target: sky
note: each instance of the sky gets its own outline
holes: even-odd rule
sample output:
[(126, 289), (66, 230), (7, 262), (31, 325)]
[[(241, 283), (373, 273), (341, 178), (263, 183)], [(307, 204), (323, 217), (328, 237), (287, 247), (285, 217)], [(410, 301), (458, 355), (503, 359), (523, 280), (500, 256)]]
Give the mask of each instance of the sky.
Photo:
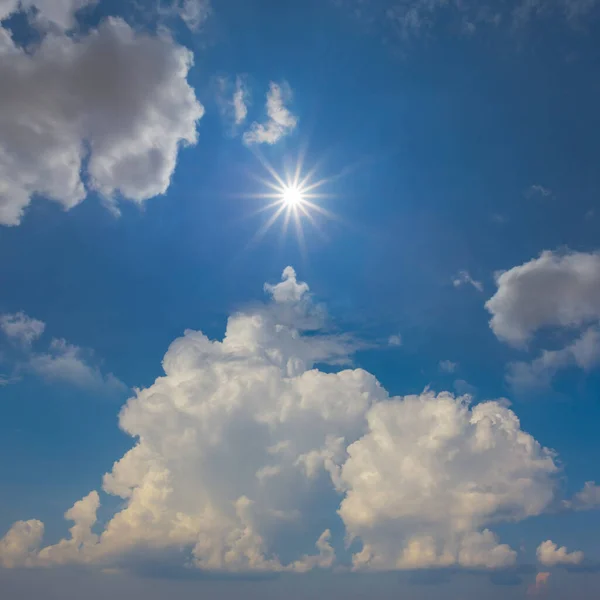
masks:
[(0, 595), (8, 600), (103, 598), (307, 598), (328, 594), (343, 598), (461, 599), (596, 598), (600, 579), (600, 437), (600, 248), (598, 244), (600, 3), (595, 0), (279, 0), (0, 0), (0, 384)]

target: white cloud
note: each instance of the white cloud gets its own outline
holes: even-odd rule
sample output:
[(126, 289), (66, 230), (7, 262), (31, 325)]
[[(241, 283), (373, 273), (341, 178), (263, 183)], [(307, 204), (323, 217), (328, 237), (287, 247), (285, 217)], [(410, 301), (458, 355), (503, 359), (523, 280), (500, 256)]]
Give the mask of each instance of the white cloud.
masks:
[(566, 547), (559, 547), (550, 540), (548, 540), (541, 543), (537, 549), (537, 558), (540, 563), (546, 567), (552, 567), (561, 564), (573, 565), (581, 563), (583, 561), (584, 555), (582, 551), (567, 552)]
[(389, 336), (388, 341), (388, 345), (397, 347), (402, 345), (402, 338), (400, 334), (394, 334)]
[(98, 0), (0, 0), (0, 21), (11, 14), (17, 11), (26, 11), (34, 23), (38, 26), (44, 28), (53, 27), (63, 31), (73, 28), (76, 24), (76, 13), (84, 7), (95, 4)]
[(509, 363), (506, 378), (508, 383), (517, 391), (524, 391), (548, 388), (558, 371), (573, 365), (588, 371), (600, 365), (600, 331), (597, 326), (589, 328), (574, 342), (559, 350), (543, 350), (539, 357), (530, 362), (521, 361)]
[[(342, 518), (348, 537), (363, 546), (354, 556), (354, 567), (372, 569), (459, 565), (471, 568), (501, 568), (515, 563), (515, 552), (500, 542), (489, 528), (500, 521), (516, 521), (543, 512), (553, 499), (557, 469), (553, 454), (521, 429), (516, 415), (499, 401), (471, 405), (468, 399), (445, 393), (391, 398), (372, 375), (360, 368), (325, 374), (314, 366), (319, 361), (335, 361), (352, 350), (345, 337), (325, 333), (324, 313), (312, 303), (307, 285), (299, 281), (293, 269), (287, 267), (279, 284), (266, 286), (272, 301), (231, 315), (222, 341), (211, 341), (200, 332), (190, 331), (172, 343), (163, 360), (164, 373), (149, 388), (137, 390), (120, 412), (119, 425), (136, 443), (103, 478), (104, 492), (123, 498), (123, 504), (100, 529), (95, 519), (100, 497), (92, 492), (65, 515), (75, 523), (67, 539), (37, 551), (38, 539), (25, 541), (19, 533), (11, 533), (12, 545), (27, 549), (12, 553), (11, 565), (95, 564), (110, 568), (121, 567), (144, 551), (163, 553), (186, 550), (181, 560), (207, 570), (248, 571), (303, 571), (334, 566), (336, 544), (342, 543), (314, 517), (314, 506), (331, 506), (329, 517), (332, 526)], [(277, 558), (281, 548), (295, 555), (286, 563)], [(305, 531), (316, 541), (316, 552), (305, 541)]]
[(578, 511), (591, 510), (600, 508), (600, 486), (595, 484), (593, 481), (587, 481), (582, 489), (577, 493), (572, 500), (565, 503), (567, 508), (571, 508)]
[(437, 395), (427, 392), (419, 396), (410, 396), (374, 405), (367, 414), (369, 432), (347, 449), (349, 457), (342, 467), (341, 480), (346, 493), (339, 510), (350, 538), (358, 537), (364, 542), (363, 550), (354, 555), (354, 567), (386, 569), (452, 565), (465, 560), (471, 567), (477, 555), (480, 566), (492, 567), (513, 562), (515, 556), (509, 548), (495, 545), (493, 534), (481, 530), (482, 526), (501, 520), (518, 520), (543, 512), (552, 498), (554, 486), (552, 476), (557, 470), (552, 454), (522, 430), (514, 413), (498, 402), (487, 402), (471, 407), (466, 398), (456, 398), (447, 392)]
[[(204, 111), (186, 80), (193, 54), (166, 36), (153, 36), (135, 32), (123, 20), (111, 18), (104, 21), (97, 30), (75, 38), (53, 31), (45, 35), (39, 45), (27, 50), (16, 45), (7, 30), (0, 28), (0, 151), (0, 225), (18, 225), (33, 196), (45, 197), (58, 203), (66, 210), (78, 205), (90, 191), (96, 191), (113, 204), (118, 196), (140, 203), (149, 198), (165, 193), (174, 170), (180, 145), (196, 143), (196, 125)], [(48, 7), (64, 6), (48, 0)]]
[(285, 105), (291, 99), (292, 95), (291, 89), (287, 83), (278, 84), (271, 82), (267, 98), (266, 108), (268, 119), (266, 123), (260, 123), (254, 122), (248, 131), (244, 134), (243, 139), (246, 144), (263, 144), (261, 143), (273, 144), (279, 141), (280, 139), (294, 130), (298, 121), (297, 117), (292, 114)]
[(87, 362), (84, 351), (79, 347), (69, 343), (63, 339), (53, 339), (47, 352), (32, 354), (27, 365), (33, 372), (50, 381), (57, 381), (66, 383), (91, 390), (113, 392), (126, 391), (128, 387), (111, 373), (104, 375), (99, 368), (91, 365)]
[(0, 328), (4, 333), (7, 336), (18, 341), (25, 346), (29, 346), (42, 335), (45, 329), (45, 323), (39, 320), (30, 317), (21, 311), (17, 313), (7, 313), (0, 316)]
[(459, 287), (465, 284), (471, 285), (477, 290), (481, 292), (483, 291), (483, 286), (481, 282), (474, 280), (468, 272), (464, 270), (462, 270), (454, 277), (453, 282), (454, 287)]
[(497, 291), (487, 302), (485, 306), (492, 315), (490, 326), (498, 338), (514, 346), (524, 346), (539, 329), (555, 326), (570, 328), (577, 328), (600, 319), (600, 254), (573, 252), (562, 254), (546, 251), (538, 258), (496, 275)]
[(218, 89), (217, 96), (217, 101), (221, 115), (225, 120), (233, 125), (234, 130), (245, 122), (248, 114), (248, 106), (250, 94), (244, 78), (238, 75), (235, 80), (235, 86), (228, 78), (222, 77), (217, 80)]
[(42, 540), (44, 529), (43, 523), (37, 520), (32, 520), (28, 521), (17, 521), (0, 541), (0, 566), (7, 568), (12, 568), (20, 566), (29, 566), (37, 557), (37, 553)]
[(197, 31), (208, 19), (212, 13), (212, 9), (210, 0), (180, 0), (175, 2), (174, 8), (186, 25), (193, 31)]
[(443, 360), (439, 362), (439, 368), (442, 372), (451, 374), (455, 372), (458, 367), (458, 363), (450, 361), (451, 360)]

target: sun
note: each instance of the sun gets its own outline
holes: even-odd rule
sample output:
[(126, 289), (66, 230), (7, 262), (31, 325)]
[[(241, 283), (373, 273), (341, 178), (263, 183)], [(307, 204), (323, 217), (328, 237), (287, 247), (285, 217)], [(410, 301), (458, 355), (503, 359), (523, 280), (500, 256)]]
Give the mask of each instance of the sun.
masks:
[(293, 185), (284, 187), (282, 195), (282, 199), (284, 204), (288, 207), (293, 208), (303, 204), (304, 200), (303, 194), (303, 190)]
[(252, 245), (258, 241), (277, 221), (281, 221), (281, 234), (285, 235), (291, 224), (296, 231), (296, 236), (304, 254), (305, 251), (305, 241), (303, 221), (308, 221), (321, 237), (327, 237), (321, 229), (318, 221), (322, 219), (333, 219), (338, 220), (336, 216), (322, 205), (328, 199), (336, 196), (330, 192), (325, 194), (322, 188), (338, 176), (314, 179), (317, 169), (317, 165), (303, 173), (303, 154), (300, 155), (296, 163), (285, 165), (280, 175), (259, 151), (255, 151), (255, 155), (270, 176), (265, 178), (253, 173), (252, 178), (265, 187), (264, 191), (256, 193), (243, 194), (242, 197), (266, 200), (265, 204), (252, 214), (257, 214), (266, 211), (272, 211), (270, 217), (264, 222), (250, 241), (248, 246)]

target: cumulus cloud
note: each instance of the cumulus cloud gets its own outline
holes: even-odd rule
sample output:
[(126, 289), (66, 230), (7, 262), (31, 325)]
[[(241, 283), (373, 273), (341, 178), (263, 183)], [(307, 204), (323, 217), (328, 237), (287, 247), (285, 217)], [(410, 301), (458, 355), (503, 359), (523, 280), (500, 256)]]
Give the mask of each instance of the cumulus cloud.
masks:
[[(110, 17), (94, 30), (83, 36), (71, 37), (54, 30), (49, 31), (35, 47), (24, 49), (13, 40), (9, 31), (0, 27), (0, 109), (0, 225), (18, 225), (33, 196), (43, 197), (59, 203), (66, 211), (77, 205), (93, 190), (114, 205), (118, 196), (139, 203), (166, 192), (173, 174), (180, 145), (197, 143), (196, 123), (203, 116), (203, 110), (186, 78), (193, 61), (192, 54), (165, 35), (155, 36), (136, 32), (122, 20)], [(56, 15), (55, 10), (78, 6), (80, 2), (59, 2), (49, 0), (39, 4), (41, 14)]]
[(290, 133), (295, 129), (298, 121), (297, 117), (293, 115), (285, 105), (285, 104), (291, 100), (292, 94), (291, 89), (287, 83), (278, 84), (271, 82), (267, 97), (266, 107), (268, 119), (265, 123), (254, 122), (248, 131), (244, 133), (243, 139), (245, 143), (249, 145), (266, 143), (271, 144), (278, 142), (281, 138)]
[(547, 567), (552, 567), (558, 565), (573, 565), (581, 563), (583, 561), (584, 555), (581, 551), (568, 552), (566, 547), (559, 547), (549, 539), (540, 544), (536, 552), (538, 561), (543, 565)]
[(498, 338), (517, 347), (523, 347), (539, 329), (555, 326), (575, 328), (600, 319), (600, 253), (571, 252), (564, 254), (546, 251), (538, 258), (496, 275), (497, 292), (486, 302), (486, 308), (492, 315), (490, 326)]
[(364, 543), (362, 551), (354, 555), (355, 568), (411, 568), (460, 564), (484, 567), (505, 566), (514, 562), (515, 553), (507, 547), (497, 544), (492, 533), (480, 528), (499, 520), (519, 520), (542, 512), (553, 497), (552, 475), (557, 471), (552, 454), (521, 430), (516, 414), (499, 402), (485, 402), (471, 407), (467, 398), (457, 398), (446, 392), (438, 395), (428, 392), (418, 396), (409, 396), (374, 405), (367, 414), (369, 431), (347, 449), (348, 457), (340, 473), (341, 485), (346, 492), (339, 511), (350, 537), (359, 537)]
[(453, 283), (454, 287), (459, 287), (465, 284), (468, 284), (472, 286), (477, 290), (481, 292), (483, 291), (483, 286), (481, 282), (474, 280), (468, 272), (462, 269), (453, 279)]
[[(119, 414), (119, 426), (136, 441), (103, 478), (103, 492), (122, 498), (122, 505), (101, 528), (95, 520), (100, 498), (94, 491), (65, 514), (74, 524), (65, 540), (39, 550), (39, 535), (27, 537), (23, 525), (11, 530), (2, 543), (19, 549), (12, 553), (11, 565), (92, 564), (110, 567), (125, 566), (140, 553), (176, 553), (184, 563), (206, 570), (247, 571), (297, 571), (332, 567), (336, 560), (335, 546), (344, 542), (331, 533), (341, 517), (346, 530), (346, 541), (358, 544), (353, 560), (354, 569), (409, 569), (433, 566), (461, 565), (470, 568), (499, 568), (514, 564), (516, 552), (499, 540), (490, 528), (502, 521), (516, 521), (543, 512), (553, 500), (557, 469), (553, 453), (522, 430), (515, 414), (502, 402), (490, 401), (472, 405), (469, 399), (443, 392), (391, 398), (373, 375), (359, 368), (328, 372), (317, 369), (318, 362), (334, 362), (352, 350), (345, 337), (329, 333), (323, 311), (313, 304), (308, 287), (287, 267), (280, 283), (265, 286), (270, 302), (250, 307), (229, 317), (223, 340), (210, 340), (200, 332), (190, 330), (171, 344), (162, 362), (164, 373), (149, 388), (136, 390)], [(314, 518), (315, 509), (328, 516), (331, 527)]]
[(42, 335), (45, 329), (45, 323), (39, 320), (32, 318), (21, 311), (17, 313), (8, 313), (0, 315), (0, 328), (6, 336), (17, 341), (25, 346), (29, 346)]
[(20, 566), (30, 566), (37, 557), (37, 553), (42, 540), (44, 529), (43, 523), (37, 520), (31, 520), (27, 521), (17, 521), (0, 541), (0, 566), (7, 568), (12, 568)]

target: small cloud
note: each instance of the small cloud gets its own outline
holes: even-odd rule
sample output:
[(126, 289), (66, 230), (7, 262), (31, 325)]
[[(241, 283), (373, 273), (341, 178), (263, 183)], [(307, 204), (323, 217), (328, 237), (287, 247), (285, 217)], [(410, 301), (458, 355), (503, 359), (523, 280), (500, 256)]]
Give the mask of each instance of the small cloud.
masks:
[(53, 339), (47, 352), (32, 355), (29, 361), (29, 368), (46, 380), (64, 382), (81, 388), (98, 391), (103, 390), (117, 392), (126, 390), (127, 386), (111, 373), (104, 375), (99, 368), (91, 365), (86, 361), (84, 349), (69, 343), (63, 339)]
[(42, 335), (45, 329), (45, 323), (41, 321), (28, 316), (23, 311), (11, 314), (7, 313), (0, 316), (0, 328), (6, 336), (18, 342), (24, 346), (29, 346)]
[(535, 583), (528, 588), (528, 595), (535, 595), (539, 594), (545, 590), (548, 584), (551, 574), (548, 572), (540, 572), (536, 574)]
[(525, 192), (525, 197), (530, 198), (537, 197), (546, 198), (552, 195), (552, 190), (541, 185), (536, 184), (530, 186)]
[(235, 87), (227, 78), (223, 77), (217, 80), (218, 86), (217, 101), (222, 118), (231, 123), (236, 127), (240, 126), (247, 119), (249, 99), (250, 95), (244, 77), (237, 75), (235, 82)]
[(595, 214), (595, 213), (594, 209), (591, 209), (587, 211), (585, 215), (585, 220), (591, 220), (594, 218)]
[(174, 3), (173, 7), (173, 11), (180, 16), (180, 17), (191, 31), (198, 31), (203, 24), (207, 21), (211, 14), (212, 10), (210, 0), (180, 0)]
[(450, 361), (451, 360), (443, 360), (439, 362), (439, 370), (445, 373), (454, 373), (458, 367), (458, 363)]
[(592, 481), (587, 481), (584, 486), (583, 489), (576, 494), (573, 499), (564, 503), (565, 508), (581, 511), (596, 509), (600, 507), (600, 485), (596, 485), (596, 483)]
[(453, 282), (454, 287), (459, 287), (465, 284), (469, 284), (482, 293), (483, 287), (482, 283), (472, 278), (468, 271), (462, 270), (454, 277)]
[(254, 122), (248, 131), (243, 135), (244, 142), (249, 145), (266, 143), (271, 144), (275, 143), (295, 129), (298, 121), (297, 117), (292, 114), (285, 105), (292, 98), (291, 88), (285, 81), (281, 85), (271, 82), (267, 98), (266, 106), (268, 119), (265, 123)]
[(566, 547), (558, 547), (555, 543), (550, 540), (548, 540), (541, 543), (537, 549), (536, 554), (539, 562), (546, 567), (553, 567), (557, 565), (576, 565), (581, 563), (584, 558), (583, 552), (579, 551), (568, 552)]
[(388, 345), (397, 347), (402, 345), (402, 338), (400, 334), (393, 334), (395, 335), (390, 335), (388, 339)]

